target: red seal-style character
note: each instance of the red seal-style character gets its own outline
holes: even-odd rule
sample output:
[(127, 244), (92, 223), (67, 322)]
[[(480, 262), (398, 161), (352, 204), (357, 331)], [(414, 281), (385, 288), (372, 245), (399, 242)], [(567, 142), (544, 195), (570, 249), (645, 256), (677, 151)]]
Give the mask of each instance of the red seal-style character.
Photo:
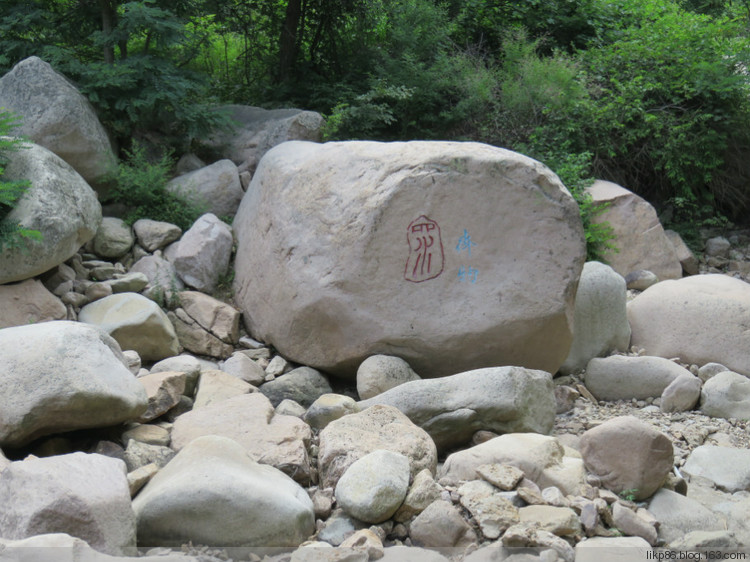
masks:
[(418, 283), (435, 278), (442, 273), (444, 265), (444, 255), (439, 226), (436, 222), (423, 215), (410, 223), (407, 229), (407, 239), (409, 247), (409, 254), (405, 269), (404, 278), (409, 281)]

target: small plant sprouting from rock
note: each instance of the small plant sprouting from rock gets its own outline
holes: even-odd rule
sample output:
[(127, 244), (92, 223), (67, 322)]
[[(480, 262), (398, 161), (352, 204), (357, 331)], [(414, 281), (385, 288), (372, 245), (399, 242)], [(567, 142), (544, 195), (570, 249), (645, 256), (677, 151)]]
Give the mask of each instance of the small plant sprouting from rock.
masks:
[(638, 489), (626, 489), (628, 490), (624, 490), (619, 494), (622, 499), (628, 501), (633, 502), (636, 500), (636, 496), (638, 492)]

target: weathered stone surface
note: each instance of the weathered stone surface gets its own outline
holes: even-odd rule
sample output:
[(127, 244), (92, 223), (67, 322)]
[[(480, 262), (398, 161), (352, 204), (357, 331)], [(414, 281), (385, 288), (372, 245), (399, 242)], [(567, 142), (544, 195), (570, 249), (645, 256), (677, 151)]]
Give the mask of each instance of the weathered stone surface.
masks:
[(347, 513), (363, 522), (376, 524), (387, 520), (394, 514), (405, 498), (409, 486), (410, 472), (409, 460), (403, 455), (387, 450), (376, 450), (360, 458), (347, 468), (336, 485), (335, 494), (338, 505)]
[(435, 501), (441, 500), (442, 487), (436, 483), (429, 469), (424, 469), (415, 476), (412, 483), (402, 504), (392, 518), (399, 522), (407, 521), (420, 513)]
[(309, 367), (299, 367), (260, 386), (260, 392), (268, 398), (275, 407), (284, 399), (288, 398), (294, 400), (303, 406), (308, 407), (321, 396), (333, 392), (326, 378), (319, 372)]
[(0, 379), (0, 445), (18, 446), (44, 435), (77, 429), (109, 426), (136, 418), (146, 409), (147, 399), (145, 391), (128, 369), (119, 347), (111, 337), (90, 326), (74, 322), (56, 321), (0, 330), (0, 356), (2, 360), (3, 375)]
[(653, 272), (646, 270), (637, 270), (628, 274), (625, 278), (626, 286), (628, 290), (633, 290), (642, 291), (659, 282), (658, 278)]
[(265, 381), (265, 371), (258, 363), (243, 353), (244, 352), (239, 351), (234, 353), (222, 364), (221, 370), (255, 386), (260, 386)]
[(407, 417), (395, 408), (388, 406), (377, 405), (355, 414), (347, 415), (328, 424), (320, 433), (319, 452), (319, 464), (320, 482), (323, 487), (334, 487), (345, 470), (358, 459), (371, 452), (380, 449), (388, 450), (405, 455), (410, 461), (411, 474), (415, 475), (426, 467), (434, 474), (437, 464), (437, 451), (434, 443), (426, 432), (412, 423)]
[[(273, 344), (284, 357), (327, 372), (353, 378), (359, 365), (372, 354), (396, 355), (406, 360), (422, 377), (434, 377), (495, 365), (515, 365), (555, 372), (569, 352), (575, 289), (586, 254), (577, 206), (557, 177), (541, 164), (516, 153), (476, 143), (413, 142), (409, 143), (344, 142), (323, 144), (289, 142), (267, 152), (233, 222), (238, 241), (235, 288), (247, 328), (254, 337)], [(551, 239), (555, 239), (555, 252), (548, 251)]]
[(559, 536), (572, 536), (581, 533), (581, 525), (578, 516), (571, 508), (546, 505), (531, 505), (520, 508), (518, 511), (521, 523), (528, 522), (534, 522), (538, 523), (540, 528)]
[(160, 416), (179, 403), (180, 398), (184, 392), (187, 376), (185, 372), (171, 371), (150, 373), (137, 379), (145, 387), (148, 397), (148, 409), (138, 419), (139, 422), (146, 422), (154, 419)]
[(554, 437), (528, 433), (519, 433), (500, 436), (465, 450), (450, 454), (441, 469), (440, 476), (441, 482), (445, 479), (454, 482), (473, 480), (479, 478), (476, 468), (488, 464), (509, 464), (521, 469), (529, 480), (541, 487), (556, 486), (566, 494), (578, 495), (584, 482), (585, 473), (582, 459), (566, 456), (563, 446)]
[(296, 480), (308, 484), (310, 479), (310, 463), (307, 452), (307, 446), (311, 439), (311, 431), (308, 425), (295, 416), (275, 415), (273, 407), (266, 397), (257, 392), (233, 397), (186, 413), (176, 419), (172, 433), (172, 448), (179, 451), (189, 445), (193, 440), (206, 435), (219, 435), (231, 438), (242, 446), (253, 460), (263, 464), (272, 465), (288, 474)]
[(70, 166), (50, 151), (37, 145), (25, 144), (23, 149), (10, 153), (3, 177), (4, 181), (29, 180), (31, 186), (18, 201), (15, 207), (8, 215), (6, 220), (20, 224), (23, 228), (40, 231), (41, 240), (35, 240), (14, 249), (4, 249), (0, 256), (0, 284), (27, 279), (44, 272), (66, 261), (94, 236), (101, 221), (101, 207), (93, 190)]
[(41, 281), (30, 279), (20, 283), (0, 285), (0, 329), (4, 328), (57, 320), (65, 320), (67, 311), (64, 304), (54, 295), (47, 290)]
[(701, 393), (701, 380), (697, 377), (691, 374), (683, 374), (672, 381), (664, 390), (661, 396), (660, 409), (664, 412), (679, 412), (691, 410), (699, 400)]
[(164, 304), (169, 300), (170, 295), (184, 289), (184, 284), (178, 275), (172, 263), (162, 257), (156, 254), (145, 256), (139, 259), (130, 269), (130, 273), (143, 273), (148, 279), (147, 292), (149, 297), (155, 300), (160, 298)]
[(139, 545), (179, 547), (190, 540), (200, 544), (220, 546), (259, 546), (270, 547), (297, 546), (314, 532), (314, 516), (312, 502), (303, 488), (277, 469), (259, 464), (251, 459), (244, 448), (230, 438), (211, 435), (194, 440), (150, 481), (132, 503), (137, 517)]
[(476, 541), (476, 534), (461, 516), (456, 507), (446, 501), (440, 500), (433, 503), (420, 513), (410, 525), (410, 535), (414, 545), (429, 547), (464, 547)]
[(148, 277), (145, 274), (137, 272), (130, 272), (132, 273), (118, 274), (113, 278), (102, 282), (112, 288), (112, 293), (121, 293), (128, 292), (137, 293), (144, 289), (149, 283)]
[(357, 370), (356, 380), (358, 396), (362, 400), (366, 400), (401, 384), (421, 379), (402, 358), (383, 355), (374, 355), (364, 360)]
[(632, 329), (632, 345), (645, 349), (647, 354), (668, 358), (679, 357), (683, 362), (701, 365), (711, 362), (717, 362), (742, 375), (750, 376), (750, 332), (747, 319), (750, 315), (750, 284), (735, 278), (719, 274), (688, 277), (677, 281), (661, 282), (645, 291), (628, 304), (628, 316)]
[(157, 221), (149, 219), (140, 219), (133, 224), (133, 230), (137, 239), (139, 244), (148, 252), (152, 252), (163, 247), (180, 238), (182, 231), (178, 226), (167, 222)]
[(305, 414), (303, 419), (313, 428), (318, 429), (322, 429), (327, 426), (331, 422), (349, 414), (360, 412), (362, 407), (352, 398), (348, 396), (331, 393), (327, 393), (320, 396), (312, 403)]
[(167, 191), (179, 194), (199, 207), (220, 217), (229, 217), (234, 216), (244, 194), (241, 184), (237, 167), (231, 160), (223, 159), (203, 168), (183, 174), (167, 183), (166, 187)]
[(122, 349), (136, 350), (142, 359), (148, 361), (155, 361), (176, 355), (179, 351), (179, 343), (172, 324), (167, 316), (156, 303), (137, 293), (119, 293), (96, 301), (85, 306), (79, 313), (79, 321), (96, 326), (111, 335), (119, 344)]
[(240, 313), (231, 306), (210, 296), (194, 291), (181, 291), (179, 295), (179, 302), (184, 311), (203, 328), (224, 342), (234, 344), (238, 343), (239, 335), (239, 329)]
[(47, 458), (33, 458), (13, 463), (3, 471), (0, 480), (0, 536), (7, 539), (22, 539), (46, 533), (64, 532), (82, 539), (98, 550), (110, 554), (123, 554), (136, 546), (135, 517), (131, 507), (125, 465), (122, 461), (96, 454), (75, 453)]
[(630, 339), (630, 328), (627, 317), (626, 306), (627, 294), (625, 280), (609, 266), (595, 261), (585, 263), (576, 293), (574, 319), (573, 340), (569, 354), (560, 368), (561, 373), (568, 374), (585, 368), (589, 360), (609, 353), (615, 350), (624, 351), (628, 350)]
[(104, 217), (101, 222), (97, 231), (92, 241), (93, 251), (100, 257), (116, 259), (121, 257), (127, 253), (133, 246), (135, 239), (131, 227), (125, 223), (122, 219), (113, 217)]
[(743, 449), (737, 449), (730, 447), (721, 447), (709, 445), (702, 445), (692, 451), (682, 469), (684, 473), (709, 479), (719, 488), (732, 493), (744, 490), (750, 490), (750, 451)]
[(634, 562), (648, 559), (653, 550), (647, 541), (639, 537), (594, 537), (578, 543), (575, 548), (575, 562), (600, 562), (604, 560), (615, 562)]
[(175, 451), (170, 448), (165, 446), (149, 444), (132, 439), (127, 442), (123, 460), (126, 464), (129, 473), (139, 468), (154, 463), (161, 469), (168, 464), (175, 455)]
[(206, 370), (201, 372), (196, 389), (194, 407), (197, 409), (240, 395), (258, 391), (252, 385), (220, 370)]
[(54, 153), (66, 162), (92, 186), (98, 189), (106, 183), (106, 175), (116, 167), (116, 159), (106, 132), (89, 102), (65, 77), (54, 71), (49, 64), (36, 57), (30, 57), (18, 63), (9, 73), (0, 78), (0, 106), (20, 116), (21, 126), (13, 133), (25, 137)]
[(626, 277), (631, 271), (646, 270), (653, 272), (660, 280), (677, 279), (682, 278), (682, 268), (673, 245), (667, 237), (654, 209), (648, 202), (632, 192), (612, 182), (598, 180), (586, 190), (591, 196), (594, 203), (609, 203), (608, 208), (595, 218), (595, 222), (608, 222), (616, 238), (614, 242), (619, 252), (606, 251), (604, 257), (616, 272)]
[(500, 433), (526, 432), (547, 433), (552, 429), (556, 409), (552, 379), (549, 373), (517, 367), (498, 367), (475, 370), (437, 379), (421, 380), (406, 383), (360, 403), (363, 408), (378, 404), (396, 407), (417, 425), (429, 433), (439, 450), (469, 441), (477, 430), (488, 430)]
[(726, 527), (720, 517), (697, 501), (662, 487), (653, 497), (649, 503), (648, 509), (659, 522), (658, 537), (669, 543), (676, 540), (693, 531), (709, 531), (722, 530)]
[(128, 443), (131, 439), (142, 443), (164, 447), (168, 446), (170, 441), (170, 432), (163, 427), (152, 424), (135, 424), (121, 434), (121, 442)]
[(216, 287), (221, 276), (225, 274), (228, 268), (232, 250), (233, 240), (231, 228), (212, 214), (208, 213), (200, 217), (186, 233), (181, 238), (176, 250), (173, 263), (178, 274), (185, 283), (199, 291), (212, 292)]
[(593, 358), (587, 365), (585, 379), (586, 388), (598, 399), (612, 401), (616, 400), (645, 399), (649, 397), (659, 397), (674, 380), (681, 376), (687, 375), (692, 376), (688, 370), (663, 357), (641, 356), (628, 356), (614, 355), (604, 358)]
[(241, 171), (254, 171), (264, 154), (274, 146), (290, 140), (304, 140), (318, 142), (322, 141), (322, 128), (324, 121), (321, 115), (315, 112), (292, 109), (279, 109), (269, 110), (257, 107), (238, 105), (231, 105), (221, 108), (228, 111), (236, 129), (230, 132), (215, 132), (212, 142), (221, 153), (239, 166)]
[(586, 468), (593, 474), (600, 478), (602, 486), (616, 493), (630, 491), (637, 500), (646, 499), (662, 486), (674, 463), (673, 446), (668, 437), (645, 423), (632, 416), (621, 416), (610, 420), (584, 433), (581, 437), (580, 448)]
[(482, 480), (473, 480), (462, 485), (457, 491), (460, 496), (460, 502), (471, 514), (485, 537), (489, 539), (497, 539), (510, 527), (520, 521), (519, 510), (507, 499), (498, 494), (492, 485)]
[(706, 381), (701, 390), (700, 408), (704, 414), (712, 417), (750, 420), (750, 379), (746, 376), (741, 375), (732, 371), (722, 371)]
[(185, 394), (189, 396), (193, 396), (201, 371), (201, 364), (198, 359), (190, 355), (182, 355), (171, 357), (158, 362), (153, 365), (150, 370), (151, 373), (170, 371), (176, 371), (183, 372), (187, 375), (185, 390)]
[(656, 544), (658, 537), (656, 527), (644, 519), (638, 516), (636, 512), (626, 507), (619, 502), (615, 502), (612, 507), (612, 522), (616, 528), (626, 535), (640, 537), (647, 541), (652, 546)]
[(667, 237), (673, 245), (677, 256), (681, 264), (684, 273), (688, 275), (695, 275), (699, 273), (699, 264), (698, 260), (679, 234), (680, 233), (670, 230), (664, 230)]

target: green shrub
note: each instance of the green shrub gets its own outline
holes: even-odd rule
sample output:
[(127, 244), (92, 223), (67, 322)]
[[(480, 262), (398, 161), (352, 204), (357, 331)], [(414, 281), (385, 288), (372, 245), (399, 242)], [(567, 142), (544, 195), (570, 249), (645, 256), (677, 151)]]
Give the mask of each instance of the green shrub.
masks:
[(2, 180), (5, 167), (8, 162), (7, 153), (21, 148), (21, 139), (7, 136), (17, 125), (17, 119), (7, 111), (0, 110), (0, 251), (21, 247), (33, 239), (40, 240), (42, 234), (38, 231), (24, 228), (8, 219), (8, 216), (31, 184), (27, 180), (7, 181)]
[(174, 162), (168, 153), (154, 162), (149, 161), (143, 146), (135, 142), (130, 152), (126, 152), (127, 160), (119, 165), (117, 174), (114, 179), (115, 185), (111, 192), (112, 201), (126, 204), (130, 209), (123, 220), (131, 224), (139, 219), (144, 218), (172, 223), (185, 230), (190, 228), (197, 218), (206, 211), (182, 195), (170, 192), (166, 188)]

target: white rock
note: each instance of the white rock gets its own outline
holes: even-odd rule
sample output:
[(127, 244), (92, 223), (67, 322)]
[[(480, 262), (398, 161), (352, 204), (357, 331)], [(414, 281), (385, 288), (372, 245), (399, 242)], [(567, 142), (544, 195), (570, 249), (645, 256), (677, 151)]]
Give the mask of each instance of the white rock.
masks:
[(331, 422), (349, 414), (360, 412), (362, 407), (352, 398), (348, 396), (329, 393), (320, 396), (310, 405), (305, 414), (303, 419), (314, 429), (323, 429)]
[(635, 270), (647, 270), (653, 272), (660, 280), (677, 279), (682, 278), (682, 268), (673, 245), (667, 237), (654, 209), (647, 201), (623, 187), (608, 181), (598, 180), (585, 191), (591, 195), (594, 203), (609, 203), (608, 208), (593, 220), (598, 223), (608, 222), (616, 238), (614, 242), (619, 252), (606, 251), (604, 257), (614, 270), (624, 277)]
[(40, 231), (42, 239), (13, 249), (4, 249), (0, 255), (0, 284), (27, 279), (44, 272), (64, 262), (77, 253), (80, 248), (94, 236), (101, 221), (101, 207), (93, 190), (72, 168), (49, 150), (33, 144), (25, 144), (23, 149), (8, 154), (9, 162), (3, 174), (3, 181), (29, 180), (31, 186), (17, 203), (15, 208), (7, 215), (6, 220), (20, 224), (23, 228)]
[(615, 355), (604, 358), (595, 358), (588, 362), (584, 379), (587, 388), (597, 399), (611, 401), (637, 399), (641, 400), (651, 397), (660, 397), (666, 388), (676, 379), (681, 376), (693, 376), (688, 370), (667, 359), (661, 357), (643, 356), (628, 356)]
[(88, 184), (98, 188), (106, 183), (108, 174), (116, 167), (116, 159), (106, 131), (99, 121), (92, 106), (67, 78), (53, 70), (49, 64), (36, 57), (30, 57), (18, 63), (9, 73), (0, 78), (0, 105), (19, 116), (22, 124), (14, 133), (28, 138), (56, 154), (76, 170)]
[(358, 394), (361, 400), (368, 399), (397, 386), (404, 383), (421, 379), (403, 359), (394, 356), (374, 355), (364, 360), (357, 370), (356, 381)]
[(525, 432), (548, 433), (552, 429), (556, 408), (551, 374), (546, 372), (516, 367), (497, 367), (475, 370), (441, 378), (412, 381), (398, 386), (360, 403), (362, 409), (378, 404), (396, 407), (417, 425), (429, 433), (440, 450), (469, 441), (475, 432), (482, 429), (502, 433)]
[(627, 318), (626, 305), (627, 293), (624, 278), (610, 267), (599, 262), (594, 261), (585, 263), (576, 293), (574, 319), (573, 340), (569, 354), (560, 368), (561, 373), (568, 374), (585, 368), (589, 360), (609, 353), (615, 350), (627, 351), (630, 340), (630, 328)]
[(187, 376), (184, 372), (174, 371), (151, 373), (137, 379), (145, 387), (148, 397), (148, 408), (138, 419), (139, 422), (148, 422), (160, 416), (179, 403), (180, 397), (183, 395)]
[(44, 435), (77, 429), (110, 426), (136, 418), (146, 409), (147, 401), (146, 392), (130, 371), (117, 343), (111, 337), (88, 325), (72, 322), (59, 321), (0, 330), (0, 355), (5, 373), (0, 379), (0, 445), (18, 446)]
[(250, 393), (257, 391), (250, 384), (220, 370), (207, 370), (201, 372), (196, 389), (194, 407), (197, 409), (216, 403), (223, 401), (236, 396)]
[(167, 222), (157, 221), (149, 219), (139, 219), (133, 225), (133, 230), (137, 238), (138, 242), (146, 251), (151, 252), (155, 251), (180, 238), (182, 231), (178, 226)]
[(270, 547), (297, 546), (314, 532), (314, 516), (312, 503), (304, 489), (277, 469), (259, 464), (251, 460), (244, 448), (229, 438), (212, 435), (196, 439), (183, 450), (147, 484), (132, 503), (138, 522), (138, 543), (142, 546), (168, 546), (179, 547), (188, 541), (211, 546), (259, 546)]
[(615, 537), (611, 538), (599, 537), (593, 537), (577, 543), (575, 550), (575, 562), (600, 562), (604, 560), (611, 562), (639, 562), (647, 559), (654, 551), (647, 541), (639, 537)]
[(130, 504), (130, 494), (123, 461), (96, 454), (74, 453), (46, 458), (33, 458), (13, 463), (3, 471), (0, 481), (0, 536), (16, 540), (47, 533), (64, 532), (87, 541), (95, 549), (111, 554), (123, 554), (135, 549), (135, 517)]
[[(285, 358), (328, 372), (353, 378), (359, 365), (372, 354), (396, 355), (406, 360), (422, 377), (434, 377), (495, 365), (515, 365), (555, 372), (569, 352), (575, 286), (584, 262), (585, 247), (577, 206), (558, 178), (540, 163), (510, 151), (475, 143), (423, 142), (399, 143), (349, 142), (318, 144), (292, 141), (268, 151), (256, 173), (233, 223), (237, 236), (235, 293), (250, 334), (274, 345)], [(548, 251), (551, 239), (555, 240), (555, 252)], [(499, 215), (497, 209), (514, 209)]]
[(221, 370), (246, 382), (255, 386), (259, 386), (264, 382), (265, 376), (265, 372), (263, 368), (245, 354), (241, 352), (234, 352), (223, 364)]
[(176, 355), (179, 351), (179, 343), (173, 327), (168, 317), (156, 303), (137, 293), (119, 293), (88, 304), (79, 312), (79, 321), (96, 326), (111, 335), (123, 349), (131, 349), (137, 351), (142, 359), (148, 361), (155, 361)]
[(231, 228), (212, 214), (208, 213), (200, 217), (182, 237), (177, 248), (173, 263), (178, 274), (185, 283), (199, 291), (212, 292), (216, 287), (221, 276), (225, 274), (228, 268), (232, 250), (233, 240)]
[(711, 362), (717, 362), (742, 375), (750, 376), (750, 332), (747, 328), (747, 319), (750, 315), (750, 284), (735, 278), (719, 274), (688, 277), (677, 281), (665, 281), (657, 284), (642, 293), (628, 304), (628, 316), (632, 329), (631, 345), (644, 349), (647, 354), (668, 358), (680, 357), (682, 362), (701, 365)]
[(166, 186), (167, 191), (181, 195), (201, 208), (217, 216), (224, 217), (234, 216), (244, 194), (240, 181), (238, 168), (231, 160), (223, 159), (203, 168), (186, 173), (168, 182)]
[(123, 256), (132, 248), (135, 239), (130, 226), (125, 223), (122, 219), (113, 217), (104, 217), (92, 241), (93, 249), (98, 256), (105, 258), (119, 258)]
[(669, 543), (681, 538), (689, 532), (700, 530), (704, 531), (723, 530), (726, 524), (718, 515), (702, 505), (697, 501), (667, 489), (662, 488), (654, 495), (649, 504), (648, 509), (656, 518), (660, 524), (658, 531), (658, 537)]
[(729, 419), (733, 418), (746, 420), (750, 419), (750, 381), (747, 377), (731, 371), (722, 371), (706, 381), (701, 390), (700, 410), (707, 416)]
[(409, 460), (403, 455), (387, 450), (376, 450), (362, 457), (348, 467), (337, 483), (335, 493), (338, 505), (348, 514), (362, 521), (375, 524), (387, 520), (394, 514), (405, 498), (409, 486), (410, 472)]
[(689, 455), (685, 464), (682, 468), (683, 472), (688, 475), (706, 478), (713, 482), (718, 488), (732, 493), (744, 490), (750, 490), (750, 451), (745, 449), (737, 449), (729, 447), (720, 447), (708, 445), (703, 445), (694, 449)]

